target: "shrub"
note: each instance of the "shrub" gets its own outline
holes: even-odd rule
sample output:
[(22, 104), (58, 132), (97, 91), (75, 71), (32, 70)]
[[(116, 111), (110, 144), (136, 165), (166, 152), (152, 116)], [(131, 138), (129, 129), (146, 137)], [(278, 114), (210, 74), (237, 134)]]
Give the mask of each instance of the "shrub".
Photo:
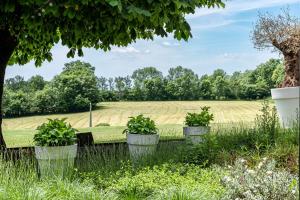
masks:
[(110, 124), (108, 123), (100, 123), (96, 125), (96, 127), (103, 126), (110, 126)]
[(242, 159), (237, 160), (230, 172), (229, 176), (225, 176), (222, 181), (227, 190), (227, 191), (223, 199), (245, 199), (249, 200), (266, 199), (278, 200), (287, 199), (291, 200), (297, 198), (299, 194), (298, 185), (298, 177), (289, 173), (289, 172), (283, 170), (279, 170), (275, 169), (275, 161), (265, 158), (253, 169), (248, 168), (246, 160)]
[(139, 115), (135, 117), (130, 117), (130, 119), (127, 124), (127, 128), (123, 131), (123, 133), (138, 134), (157, 134), (158, 129), (157, 129), (154, 121), (147, 117), (144, 117), (143, 115)]
[(279, 128), (279, 123), (277, 114), (276, 109), (275, 107), (270, 107), (268, 101), (264, 101), (263, 105), (262, 103), (261, 114), (256, 116), (255, 123), (257, 129), (269, 139), (271, 143), (274, 143), (275, 142), (275, 138), (278, 133), (280, 126)]
[(188, 165), (171, 163), (153, 167), (153, 168), (146, 167), (139, 170), (130, 172), (128, 170), (125, 174), (121, 174), (117, 181), (113, 181), (111, 185), (107, 189), (107, 191), (112, 191), (118, 194), (119, 198), (117, 199), (191, 199), (210, 199), (219, 199), (224, 193), (224, 188), (220, 182), (220, 178), (225, 175), (223, 170), (221, 168), (201, 169), (200, 167), (193, 165)]
[(38, 132), (38, 133), (34, 135), (34, 141), (36, 145), (41, 146), (62, 146), (71, 145), (75, 144), (76, 140), (76, 134), (75, 132), (76, 130), (72, 128), (70, 124), (65, 123), (66, 118), (63, 119), (48, 119), (48, 122), (43, 124), (37, 128)]
[(201, 107), (201, 110), (203, 110), (199, 113), (188, 113), (185, 119), (185, 125), (190, 126), (208, 126), (211, 120), (212, 122), (213, 118), (213, 114), (210, 114), (209, 111), (210, 107), (204, 106), (205, 107)]

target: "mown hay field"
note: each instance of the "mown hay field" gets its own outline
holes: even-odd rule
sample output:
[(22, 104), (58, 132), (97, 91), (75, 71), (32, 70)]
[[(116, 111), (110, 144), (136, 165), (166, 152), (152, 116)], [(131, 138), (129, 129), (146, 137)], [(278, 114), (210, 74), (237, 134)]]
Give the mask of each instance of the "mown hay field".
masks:
[[(88, 128), (89, 124), (89, 112), (76, 113), (33, 116), (17, 118), (3, 119), (3, 126), (4, 136), (8, 146), (14, 147), (17, 146), (31, 146), (34, 133), (37, 126), (44, 122), (49, 118), (66, 118), (69, 123), (80, 131), (92, 131), (96, 142), (103, 142), (124, 140), (125, 136), (122, 132), (130, 116), (135, 116), (139, 114), (143, 114), (154, 120), (158, 126), (163, 137), (181, 137), (182, 133), (181, 130), (184, 123), (184, 118), (187, 112), (199, 112), (202, 106), (211, 106), (211, 111), (215, 117), (213, 124), (250, 123), (254, 121), (255, 117), (259, 112), (262, 102), (260, 101), (158, 101), (154, 102), (104, 102), (99, 104), (99, 108), (93, 111), (93, 128)], [(94, 127), (101, 123), (107, 123), (111, 126), (106, 126)]]

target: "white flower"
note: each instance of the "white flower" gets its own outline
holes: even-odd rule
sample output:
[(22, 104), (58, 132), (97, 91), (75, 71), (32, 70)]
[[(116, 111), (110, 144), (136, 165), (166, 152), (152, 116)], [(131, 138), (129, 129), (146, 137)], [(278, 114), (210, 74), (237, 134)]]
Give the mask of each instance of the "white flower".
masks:
[(291, 194), (295, 194), (296, 192), (296, 190), (294, 188), (291, 192), (293, 193)]
[(250, 174), (254, 174), (256, 172), (253, 170), (249, 169), (246, 171)]
[(228, 176), (224, 176), (223, 181), (226, 182), (230, 182), (232, 179), (229, 177)]
[(264, 162), (267, 161), (268, 158), (266, 157), (265, 157), (262, 159)]
[(240, 163), (244, 164), (244, 163), (248, 162), (244, 159), (240, 159)]
[(273, 172), (271, 171), (267, 171), (266, 174), (268, 175), (272, 175)]
[(247, 190), (248, 191), (244, 192), (244, 196), (250, 196), (251, 195), (251, 191)]
[(263, 167), (263, 162), (260, 162), (257, 167), (259, 169), (261, 169), (262, 165)]

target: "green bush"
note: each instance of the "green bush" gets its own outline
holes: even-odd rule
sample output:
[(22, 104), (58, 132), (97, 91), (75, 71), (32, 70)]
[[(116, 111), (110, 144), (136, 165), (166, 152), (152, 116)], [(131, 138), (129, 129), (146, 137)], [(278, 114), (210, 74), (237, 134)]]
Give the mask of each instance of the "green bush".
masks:
[(136, 134), (157, 134), (158, 130), (156, 127), (155, 122), (149, 118), (142, 115), (139, 115), (135, 117), (130, 117), (130, 119), (127, 124), (127, 128), (123, 131), (123, 133)]
[(256, 116), (255, 122), (256, 128), (260, 133), (269, 139), (271, 143), (274, 143), (275, 142), (275, 138), (278, 133), (280, 127), (279, 124), (279, 120), (277, 115), (276, 108), (269, 105), (268, 101), (264, 101), (262, 105), (261, 112), (261, 114)]
[(261, 110), (261, 114), (257, 115), (254, 126), (244, 127), (241, 125), (229, 128), (222, 127), (217, 130), (213, 130), (211, 134), (203, 136), (203, 142), (200, 144), (192, 146), (188, 145), (182, 149), (184, 162), (193, 163), (207, 167), (213, 164), (217, 164), (221, 165), (228, 164), (233, 164), (238, 157), (247, 156), (253, 165), (263, 156), (267, 156), (276, 159), (278, 166), (289, 169), (289, 171), (295, 173), (298, 169), (298, 155), (299, 151), (297, 151), (299, 144), (299, 125), (289, 129), (281, 129), (279, 125), (276, 110), (270, 106), (267, 102), (264, 102)]
[(106, 126), (110, 126), (110, 124), (108, 123), (100, 123), (98, 124), (94, 127)]
[(203, 110), (199, 113), (188, 113), (185, 119), (185, 125), (190, 126), (208, 126), (211, 120), (212, 122), (213, 118), (213, 114), (210, 114), (209, 111), (210, 107), (204, 106), (205, 107), (201, 107), (201, 110)]
[(76, 143), (76, 134), (75, 132), (76, 130), (72, 128), (70, 124), (65, 123), (66, 118), (63, 119), (48, 119), (48, 122), (43, 124), (37, 128), (38, 132), (38, 133), (34, 135), (34, 141), (37, 146), (61, 146), (72, 145)]
[(275, 161), (264, 158), (255, 168), (251, 168), (247, 165), (247, 161), (243, 159), (238, 159), (233, 167), (229, 167), (229, 176), (225, 176), (222, 180), (224, 185), (226, 188), (226, 195), (221, 199), (238, 199), (242, 200), (243, 199), (248, 200), (267, 199), (278, 200), (287, 199), (289, 200), (298, 199), (299, 193), (299, 188), (298, 177), (288, 172), (283, 170), (279, 170), (275, 168)]
[(187, 197), (194, 197), (192, 199), (209, 199), (219, 199), (225, 191), (219, 180), (225, 175), (223, 170), (219, 168), (201, 169), (199, 166), (191, 165), (170, 163), (159, 166), (155, 166), (152, 168), (147, 167), (136, 171), (128, 171), (124, 174), (120, 174), (120, 177), (107, 188), (108, 191), (112, 191), (118, 195), (119, 199), (181, 199), (175, 197), (181, 197), (184, 199), (190, 199)]

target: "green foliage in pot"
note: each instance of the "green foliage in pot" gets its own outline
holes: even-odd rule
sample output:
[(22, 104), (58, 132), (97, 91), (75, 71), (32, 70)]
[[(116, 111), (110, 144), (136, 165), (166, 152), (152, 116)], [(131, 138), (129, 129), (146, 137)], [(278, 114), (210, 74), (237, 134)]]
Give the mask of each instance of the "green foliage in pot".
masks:
[(43, 124), (38, 127), (37, 126), (38, 133), (34, 135), (34, 141), (37, 146), (63, 146), (72, 145), (76, 143), (76, 129), (72, 128), (70, 124), (65, 123), (66, 118), (62, 118), (64, 119), (48, 119), (48, 122)]
[(209, 113), (209, 111), (210, 107), (204, 106), (205, 107), (201, 107), (201, 110), (203, 110), (199, 113), (187, 113), (186, 117), (185, 118), (185, 125), (190, 126), (208, 126), (209, 124), (214, 118), (213, 114)]
[(123, 133), (138, 134), (145, 134), (143, 135), (152, 134), (157, 134), (158, 129), (157, 129), (154, 121), (147, 117), (144, 117), (143, 115), (139, 115), (135, 117), (130, 117), (130, 119), (127, 124), (127, 128), (123, 131)]

